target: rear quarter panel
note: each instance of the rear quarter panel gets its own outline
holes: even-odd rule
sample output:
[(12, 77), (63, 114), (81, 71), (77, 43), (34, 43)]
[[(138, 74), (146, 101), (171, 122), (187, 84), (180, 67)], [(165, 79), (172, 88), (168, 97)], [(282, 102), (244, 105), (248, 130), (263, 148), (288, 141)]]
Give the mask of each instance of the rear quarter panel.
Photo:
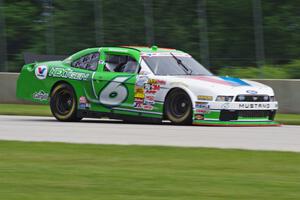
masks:
[[(70, 84), (74, 89), (77, 97), (84, 93), (84, 85), (91, 77), (91, 73), (84, 71), (83, 73), (81, 69), (71, 69), (68, 65), (63, 63), (59, 61), (55, 61), (53, 62), (41, 63), (24, 65), (17, 81), (17, 97), (21, 99), (43, 104), (49, 104), (50, 97), (52, 88), (56, 85), (55, 84), (64, 82)], [(46, 66), (47, 70), (46, 77), (43, 79), (38, 78), (36, 74), (37, 67)], [(73, 76), (65, 76), (66, 69), (72, 72), (77, 72), (77, 74), (84, 74), (84, 76), (77, 77)], [(74, 79), (76, 78), (83, 78), (80, 80)]]
[(47, 104), (48, 102), (48, 98), (47, 93), (49, 96), (49, 80), (47, 80), (47, 78), (43, 80), (38, 79), (35, 75), (35, 71), (36, 67), (40, 64), (27, 64), (29, 65), (24, 65), (17, 81), (17, 98), (34, 102), (39, 103)]

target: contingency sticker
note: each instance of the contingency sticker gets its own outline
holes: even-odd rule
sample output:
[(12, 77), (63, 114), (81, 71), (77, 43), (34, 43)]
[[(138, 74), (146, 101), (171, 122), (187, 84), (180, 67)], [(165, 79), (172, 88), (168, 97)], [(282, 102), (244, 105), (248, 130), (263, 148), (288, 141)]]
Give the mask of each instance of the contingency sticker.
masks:
[(195, 114), (194, 117), (195, 120), (203, 120), (204, 119), (204, 115), (200, 114)]
[(82, 96), (79, 98), (79, 108), (82, 109), (87, 109), (91, 107), (89, 106), (91, 106), (86, 97)]
[(39, 100), (40, 101), (44, 101), (48, 100), (49, 94), (45, 92), (42, 90), (39, 91), (32, 94), (34, 95), (32, 95), (33, 99)]
[(135, 94), (134, 107), (137, 108), (147, 110), (153, 110), (154, 108), (155, 101), (155, 97), (158, 91), (160, 90), (161, 86), (166, 84), (166, 82), (162, 80), (150, 79), (146, 76), (138, 76), (135, 86)]
[(208, 103), (209, 102), (196, 102), (195, 104), (195, 108), (194, 112), (197, 114), (206, 114), (210, 112), (210, 107)]

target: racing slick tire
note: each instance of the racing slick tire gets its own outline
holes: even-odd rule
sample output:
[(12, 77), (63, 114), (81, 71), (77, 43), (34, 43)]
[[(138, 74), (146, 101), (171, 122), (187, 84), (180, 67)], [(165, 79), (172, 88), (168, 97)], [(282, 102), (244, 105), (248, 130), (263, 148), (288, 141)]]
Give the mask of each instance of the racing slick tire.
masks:
[(66, 122), (79, 121), (83, 118), (81, 118), (77, 117), (77, 100), (76, 95), (73, 89), (70, 85), (63, 83), (56, 86), (51, 93), (50, 102), (50, 108), (53, 115), (57, 120)]
[(165, 114), (166, 118), (170, 120), (173, 124), (182, 125), (188, 125), (192, 124), (192, 103), (189, 96), (186, 92), (181, 89), (173, 89), (168, 95), (165, 104)]

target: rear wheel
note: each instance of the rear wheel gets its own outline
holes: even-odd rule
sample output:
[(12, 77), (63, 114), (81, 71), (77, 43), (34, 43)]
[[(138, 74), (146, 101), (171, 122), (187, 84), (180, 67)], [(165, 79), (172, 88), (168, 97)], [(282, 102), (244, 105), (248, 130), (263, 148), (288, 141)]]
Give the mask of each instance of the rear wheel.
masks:
[(51, 94), (50, 103), (50, 108), (52, 113), (57, 120), (62, 121), (79, 121), (82, 119), (77, 117), (77, 100), (75, 93), (73, 89), (70, 85), (64, 83), (59, 85), (54, 88)]
[(168, 95), (165, 104), (165, 114), (168, 119), (173, 123), (175, 124), (179, 124), (183, 125), (184, 124), (191, 124), (192, 122), (192, 103), (188, 94), (184, 91), (180, 89), (173, 89)]

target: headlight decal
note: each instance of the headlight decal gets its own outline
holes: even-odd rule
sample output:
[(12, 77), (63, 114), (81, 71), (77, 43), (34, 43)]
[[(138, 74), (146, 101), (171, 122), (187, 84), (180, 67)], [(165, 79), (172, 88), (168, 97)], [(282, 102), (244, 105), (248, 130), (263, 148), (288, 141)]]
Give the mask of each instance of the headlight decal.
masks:
[(233, 100), (233, 96), (217, 96), (216, 101), (227, 102), (231, 102)]
[(198, 95), (197, 98), (198, 100), (202, 100), (211, 101), (213, 100), (213, 97), (211, 96)]
[(276, 100), (275, 96), (270, 96), (270, 100), (271, 102), (275, 102)]

